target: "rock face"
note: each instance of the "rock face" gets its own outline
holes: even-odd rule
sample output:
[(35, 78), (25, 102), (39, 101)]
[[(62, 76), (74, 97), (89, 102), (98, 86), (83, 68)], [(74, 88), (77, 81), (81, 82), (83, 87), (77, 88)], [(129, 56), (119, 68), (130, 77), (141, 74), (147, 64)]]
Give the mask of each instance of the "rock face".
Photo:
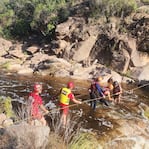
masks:
[(131, 76), (135, 78), (138, 78), (139, 81), (148, 81), (149, 79), (149, 62), (148, 64), (142, 67), (138, 67), (134, 68), (130, 71)]
[[(49, 134), (50, 130), (49, 127), (43, 126), (32, 126), (25, 123), (21, 123), (23, 124), (15, 125), (6, 128), (7, 133), (13, 138), (17, 138), (16, 143), (18, 144), (14, 147), (17, 149), (23, 148), (24, 149), (34, 149), (32, 148), (38, 149), (42, 148), (44, 149), (46, 146), (49, 140), (48, 139)], [(8, 141), (7, 143), (9, 143)]]
[(117, 137), (111, 141), (107, 142), (107, 143), (104, 147), (104, 149), (117, 149), (119, 148), (124, 149), (129, 148), (131, 149), (136, 148), (140, 149), (142, 148), (146, 149), (149, 148), (149, 139), (147, 134), (146, 134), (148, 131), (148, 127), (142, 120), (142, 123), (139, 119), (135, 121), (132, 120), (117, 122), (122, 125), (121, 126), (118, 130), (121, 134), (121, 136)]
[[(64, 76), (71, 77), (79, 79), (88, 79), (93, 78), (95, 74), (102, 75), (97, 72), (102, 71), (102, 67), (99, 68), (99, 65), (103, 65), (108, 68), (121, 74), (124, 74), (128, 76), (133, 73), (131, 77), (135, 80), (144, 80), (144, 77), (147, 81), (149, 77), (146, 77), (146, 70), (142, 73), (138, 70), (146, 69), (149, 62), (148, 50), (149, 48), (148, 42), (149, 36), (149, 16), (147, 12), (142, 11), (141, 7), (137, 12), (127, 17), (122, 20), (113, 17), (109, 19), (111, 21), (107, 23), (102, 20), (87, 21), (84, 15), (73, 16), (69, 17), (67, 21), (57, 25), (55, 32), (56, 38), (48, 44), (44, 45), (37, 45), (26, 43), (23, 44), (13, 43), (0, 38), (0, 45), (1, 49), (0, 58), (0, 62), (1, 68), (7, 69), (10, 71), (16, 72), (19, 74), (25, 74), (27, 75), (35, 73), (43, 75), (59, 76), (64, 77)], [(58, 61), (58, 58), (64, 59), (62, 62)], [(111, 73), (105, 73), (106, 74), (111, 75)]]
[(88, 58), (91, 51), (97, 39), (97, 37), (95, 36), (90, 36), (86, 41), (82, 42), (80, 48), (76, 50), (75, 54), (73, 56), (73, 60), (77, 61), (78, 62), (82, 61)]

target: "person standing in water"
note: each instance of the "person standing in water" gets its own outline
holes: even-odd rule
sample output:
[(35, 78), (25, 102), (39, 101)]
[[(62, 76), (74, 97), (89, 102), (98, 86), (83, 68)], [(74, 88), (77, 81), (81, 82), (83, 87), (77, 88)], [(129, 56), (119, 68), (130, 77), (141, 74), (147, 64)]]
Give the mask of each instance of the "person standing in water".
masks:
[(102, 81), (103, 79), (100, 75), (98, 78), (98, 84), (100, 85), (100, 89), (101, 88), (104, 95), (107, 96), (109, 101), (113, 101), (113, 98), (112, 100), (110, 92), (113, 88), (112, 83), (110, 83), (114, 80), (112, 78), (108, 79), (107, 83), (108, 81), (108, 86), (106, 87), (103, 86)]
[(107, 81), (107, 85), (108, 83), (107, 88), (109, 89), (110, 93), (112, 93), (113, 87), (113, 82), (114, 82), (112, 77), (110, 77)]
[(98, 97), (100, 100), (101, 97), (105, 98), (105, 96), (102, 90), (102, 89), (98, 83), (98, 79), (97, 78), (93, 78), (93, 80), (90, 85), (90, 88), (88, 89), (91, 101), (90, 100), (90, 105), (91, 109), (95, 110), (96, 108)]
[(114, 81), (113, 84), (113, 94), (114, 102), (117, 104), (119, 104), (121, 100), (121, 97), (120, 97), (122, 93), (122, 89), (119, 83), (117, 82), (119, 81)]
[(109, 106), (108, 102), (105, 98), (107, 94), (108, 96), (110, 93), (109, 91), (105, 91), (101, 85), (101, 83), (102, 77), (100, 77), (93, 79), (93, 80), (91, 84), (89, 89), (90, 99), (94, 99), (90, 101), (90, 105), (93, 110), (94, 110), (96, 109), (97, 101), (99, 101), (104, 104), (104, 105)]
[(46, 121), (44, 117), (44, 114), (43, 113), (47, 114), (50, 112), (44, 107), (43, 102), (43, 101), (40, 95), (42, 91), (42, 85), (38, 83), (35, 83), (34, 86), (33, 90), (29, 95), (28, 102), (29, 100), (30, 106), (31, 121), (31, 125), (34, 125), (34, 120), (37, 120), (41, 122), (43, 126), (46, 126)]
[(60, 92), (60, 98), (59, 96), (60, 100), (59, 98), (60, 106), (61, 118), (61, 122), (62, 122), (64, 129), (66, 126), (67, 122), (67, 118), (69, 110), (69, 106), (70, 100), (77, 104), (82, 104), (82, 102), (78, 100), (76, 100), (74, 94), (73, 95), (72, 90), (74, 87), (74, 83), (72, 82), (68, 82), (67, 87), (62, 88)]

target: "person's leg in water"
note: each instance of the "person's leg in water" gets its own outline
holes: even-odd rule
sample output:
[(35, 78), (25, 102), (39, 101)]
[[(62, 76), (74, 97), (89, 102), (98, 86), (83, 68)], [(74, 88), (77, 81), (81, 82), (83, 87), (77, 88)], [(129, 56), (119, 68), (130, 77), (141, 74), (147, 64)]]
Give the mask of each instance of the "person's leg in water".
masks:
[[(90, 101), (90, 106), (94, 111), (96, 109), (96, 99), (94, 98), (96, 98), (95, 94), (94, 93), (90, 93), (90, 99), (92, 99), (92, 101)], [(94, 100), (94, 99), (95, 99), (95, 100)]]
[(96, 108), (96, 106), (97, 102), (98, 101), (94, 100), (92, 102), (92, 107), (91, 107), (94, 111)]
[(39, 112), (37, 113), (36, 113), (33, 115), (32, 116), (30, 123), (32, 125), (36, 125), (35, 120), (38, 120), (42, 125), (43, 126), (47, 126), (47, 123), (44, 116)]
[(106, 90), (104, 93), (104, 95), (108, 96), (108, 100), (111, 101), (113, 101), (112, 97), (111, 99), (110, 91)]
[(107, 100), (103, 98), (101, 98), (100, 101), (102, 103), (106, 106), (109, 106), (109, 104)]
[(67, 117), (69, 109), (67, 106), (63, 106), (63, 107), (60, 112), (61, 112), (61, 118), (60, 123), (62, 123), (62, 127), (64, 127), (65, 129), (67, 122)]
[(114, 102), (117, 104), (121, 103), (120, 102), (120, 95), (115, 95), (114, 98)]
[(40, 118), (40, 122), (41, 122), (43, 126), (47, 126), (47, 123), (43, 115), (41, 119)]

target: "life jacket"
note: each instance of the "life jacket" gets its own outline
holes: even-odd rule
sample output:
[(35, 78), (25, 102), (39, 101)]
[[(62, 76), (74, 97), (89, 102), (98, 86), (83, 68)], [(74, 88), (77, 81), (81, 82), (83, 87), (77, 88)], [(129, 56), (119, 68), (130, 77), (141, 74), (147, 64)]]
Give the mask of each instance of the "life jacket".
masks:
[(69, 105), (70, 99), (69, 100), (68, 96), (71, 92), (71, 90), (67, 88), (62, 88), (60, 96), (60, 103), (67, 105)]
[(95, 97), (93, 98), (99, 97), (99, 93), (96, 87), (96, 82), (95, 81), (91, 83), (90, 87), (91, 93), (90, 91), (91, 96)]
[(120, 86), (119, 85), (113, 88), (113, 94), (115, 94), (119, 92), (120, 92)]

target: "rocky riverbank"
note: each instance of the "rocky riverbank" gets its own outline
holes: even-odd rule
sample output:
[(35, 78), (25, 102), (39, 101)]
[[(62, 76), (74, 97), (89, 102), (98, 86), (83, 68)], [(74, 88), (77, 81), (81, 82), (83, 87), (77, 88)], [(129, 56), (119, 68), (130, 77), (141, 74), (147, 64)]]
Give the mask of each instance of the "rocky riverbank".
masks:
[(106, 81), (111, 76), (121, 82), (133, 82), (134, 80), (141, 81), (149, 81), (149, 53), (148, 49), (149, 29), (149, 24), (148, 5), (145, 7), (140, 7), (137, 12), (130, 15), (123, 19), (111, 17), (108, 23), (105, 20), (105, 18), (101, 18), (98, 20), (89, 19), (87, 23), (84, 17), (80, 15), (74, 14), (74, 16), (68, 18), (68, 20), (63, 23), (59, 24), (56, 28), (56, 38), (52, 41), (47, 44), (39, 44), (33, 40), (38, 37), (31, 36), (27, 41), (21, 42), (14, 41), (10, 41), (0, 38), (0, 67), (5, 70), (17, 73), (21, 75), (37, 74), (42, 75), (48, 75), (58, 77), (71, 77), (71, 78), (87, 80), (92, 78), (94, 76), (102, 75)]

